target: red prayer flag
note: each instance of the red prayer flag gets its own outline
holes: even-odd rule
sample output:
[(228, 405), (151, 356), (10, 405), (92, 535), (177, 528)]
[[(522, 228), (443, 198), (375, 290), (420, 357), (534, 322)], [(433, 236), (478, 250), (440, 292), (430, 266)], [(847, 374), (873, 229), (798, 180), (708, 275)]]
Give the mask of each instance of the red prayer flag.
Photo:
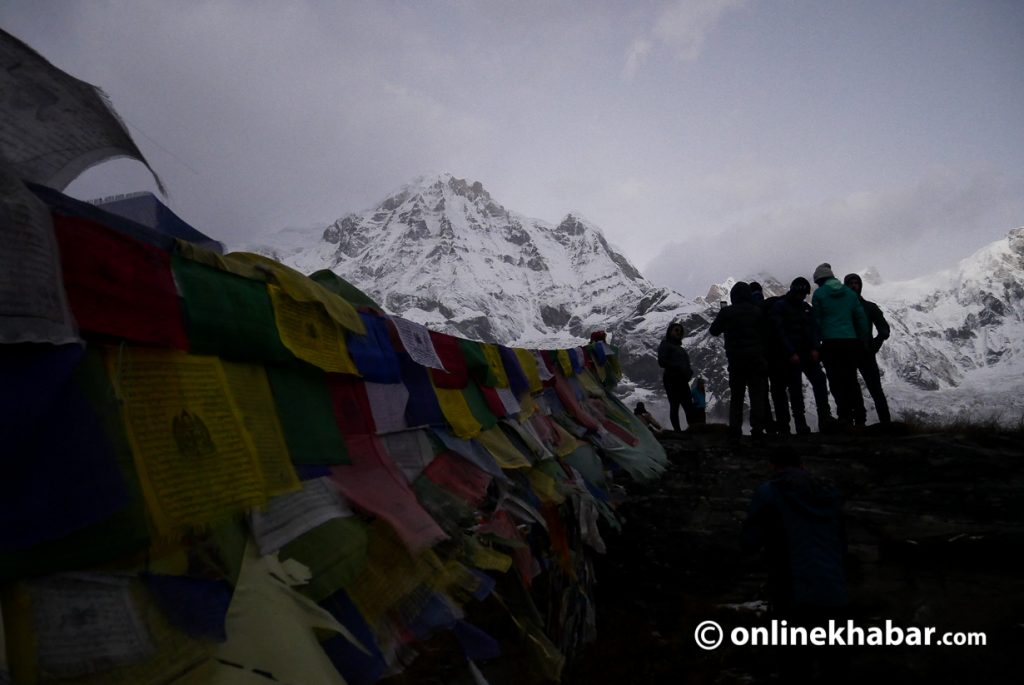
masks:
[(81, 330), (128, 340), (184, 350), (188, 350), (188, 341), (177, 291), (171, 269), (171, 256), (158, 248), (140, 242), (97, 223), (83, 218), (54, 214), (54, 226), (60, 249), (65, 287), (72, 312)]

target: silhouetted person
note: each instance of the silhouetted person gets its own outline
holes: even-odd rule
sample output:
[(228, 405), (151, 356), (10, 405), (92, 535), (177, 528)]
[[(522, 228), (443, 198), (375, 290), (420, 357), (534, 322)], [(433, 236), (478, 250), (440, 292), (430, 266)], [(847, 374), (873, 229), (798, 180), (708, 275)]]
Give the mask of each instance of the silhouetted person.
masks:
[(693, 405), (689, 386), (689, 382), (693, 375), (688, 354), (681, 346), (685, 331), (681, 323), (672, 322), (658, 348), (658, 363), (663, 370), (663, 383), (669, 403), (669, 418), (674, 430), (680, 432), (679, 409), (682, 405), (688, 426), (692, 424)]
[(869, 338), (869, 325), (858, 295), (836, 279), (829, 264), (823, 263), (817, 267), (814, 273), (814, 281), (819, 286), (812, 298), (813, 312), (822, 337), (822, 357), (828, 378), (828, 383), (836, 403), (838, 420), (841, 426), (852, 426), (855, 408), (860, 392), (857, 376), (857, 370), (865, 353)]
[(737, 282), (729, 292), (732, 304), (721, 309), (709, 329), (710, 334), (716, 336), (724, 334), (729, 376), (730, 397), (729, 416), (729, 431), (732, 436), (742, 435), (744, 397), (749, 390), (751, 435), (758, 438), (764, 434), (764, 416), (767, 403), (767, 365), (764, 348), (765, 330), (765, 320), (760, 307), (752, 300), (749, 285), (744, 282)]
[(655, 434), (661, 434), (663, 429), (659, 422), (655, 420), (646, 408), (644, 402), (638, 402), (633, 413)]
[(826, 430), (828, 425), (834, 421), (829, 403), (827, 381), (820, 363), (820, 335), (812, 309), (805, 301), (811, 289), (808, 280), (798, 276), (792, 282), (788, 292), (782, 297), (774, 301), (769, 316), (769, 322), (773, 331), (775, 363), (770, 365), (776, 374), (771, 385), (778, 423), (788, 424), (789, 413), (786, 406), (787, 393), (797, 435), (802, 435), (811, 432), (805, 417), (805, 407), (803, 393), (803, 376), (806, 376), (811, 385), (817, 413), (819, 430)]
[[(845, 567), (846, 541), (841, 494), (832, 482), (814, 476), (803, 468), (799, 454), (778, 450), (770, 456), (772, 477), (755, 490), (743, 528), (743, 547), (748, 552), (762, 551), (767, 566), (770, 618), (787, 621), (788, 626), (827, 627), (829, 618), (839, 620), (845, 615), (848, 602)], [(787, 648), (780, 656), (782, 682), (844, 682), (844, 654), (817, 647), (802, 649)]]
[[(890, 337), (891, 329), (877, 303), (865, 300), (861, 294), (863, 286), (862, 280), (858, 274), (849, 274), (844, 277), (844, 284), (858, 295), (869, 322), (869, 326), (873, 326), (876, 333), (872, 339), (867, 353), (862, 356), (858, 369), (873, 400), (880, 424), (888, 426), (891, 422), (890, 410), (881, 383), (881, 376), (877, 363), (876, 355), (885, 340)], [(866, 411), (861, 393), (858, 392), (854, 406), (854, 424), (861, 426), (866, 425)]]

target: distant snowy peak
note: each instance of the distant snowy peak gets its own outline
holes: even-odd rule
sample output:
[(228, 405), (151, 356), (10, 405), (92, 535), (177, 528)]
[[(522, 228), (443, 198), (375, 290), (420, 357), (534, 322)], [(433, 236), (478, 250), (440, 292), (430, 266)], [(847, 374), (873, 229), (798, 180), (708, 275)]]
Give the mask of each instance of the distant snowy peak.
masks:
[(302, 246), (292, 247), (287, 236), (269, 244), (273, 256), (306, 273), (328, 267), (381, 302), (389, 311), (468, 337), (507, 343), (560, 339), (568, 341), (587, 337), (591, 328), (611, 328), (628, 315), (653, 287), (627, 258), (609, 245), (598, 227), (571, 213), (555, 225), (505, 209), (482, 185), (446, 173), (420, 178), (396, 190), (371, 210), (344, 215)]

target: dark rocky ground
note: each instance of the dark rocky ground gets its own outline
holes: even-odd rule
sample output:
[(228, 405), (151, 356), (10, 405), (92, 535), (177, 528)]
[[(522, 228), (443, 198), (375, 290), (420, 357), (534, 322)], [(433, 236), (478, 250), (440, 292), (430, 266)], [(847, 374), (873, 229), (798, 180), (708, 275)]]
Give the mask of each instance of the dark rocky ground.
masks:
[(758, 625), (755, 613), (726, 607), (763, 599), (765, 576), (759, 558), (743, 556), (739, 543), (741, 524), (753, 489), (768, 477), (767, 457), (772, 449), (797, 450), (811, 472), (833, 479), (845, 496), (849, 549), (847, 562), (851, 607), (848, 615), (864, 628), (890, 620), (899, 627), (936, 627), (941, 631), (986, 632), (986, 647), (870, 647), (829, 649), (829, 657), (839, 661), (846, 682), (926, 682), (930, 683), (1021, 682), (1024, 677), (1024, 444), (1020, 433), (963, 432), (898, 435), (809, 436), (752, 443), (749, 436), (733, 441), (709, 426), (711, 432), (663, 439), (673, 465), (661, 479), (651, 484), (628, 484), (629, 497), (620, 510), (626, 522), (621, 534), (607, 533), (608, 553), (597, 562), (598, 640), (565, 671), (565, 683), (737, 683), (792, 682), (778, 676), (779, 658), (797, 655), (786, 648), (723, 647), (709, 653), (696, 647), (693, 636), (696, 625), (711, 618), (725, 627)]

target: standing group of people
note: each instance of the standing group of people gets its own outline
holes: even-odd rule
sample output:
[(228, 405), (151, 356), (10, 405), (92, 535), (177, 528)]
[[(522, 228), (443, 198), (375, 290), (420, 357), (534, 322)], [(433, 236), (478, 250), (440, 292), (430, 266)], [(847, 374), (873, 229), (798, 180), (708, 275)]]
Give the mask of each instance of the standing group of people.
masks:
[[(730, 304), (722, 307), (709, 329), (711, 336), (724, 335), (730, 387), (729, 431), (736, 436), (742, 433), (745, 396), (749, 396), (751, 435), (790, 434), (791, 421), (796, 434), (809, 434), (803, 395), (803, 378), (811, 384), (820, 431), (866, 425), (866, 411), (856, 374), (860, 373), (873, 400), (881, 425), (891, 420), (875, 356), (891, 330), (878, 306), (862, 297), (863, 282), (858, 274), (849, 274), (840, 283), (827, 262), (816, 267), (812, 278), (817, 286), (810, 305), (806, 300), (812, 289), (809, 281), (802, 277), (794, 278), (786, 295), (765, 299), (758, 283), (737, 282), (730, 291)], [(663, 381), (670, 405), (670, 419), (675, 430), (680, 430), (678, 412), (682, 406), (689, 425), (693, 407), (688, 384), (693, 375), (687, 352), (682, 348), (683, 326), (673, 322), (659, 348), (658, 361), (664, 370)], [(836, 417), (831, 414), (829, 390), (836, 404)]]

